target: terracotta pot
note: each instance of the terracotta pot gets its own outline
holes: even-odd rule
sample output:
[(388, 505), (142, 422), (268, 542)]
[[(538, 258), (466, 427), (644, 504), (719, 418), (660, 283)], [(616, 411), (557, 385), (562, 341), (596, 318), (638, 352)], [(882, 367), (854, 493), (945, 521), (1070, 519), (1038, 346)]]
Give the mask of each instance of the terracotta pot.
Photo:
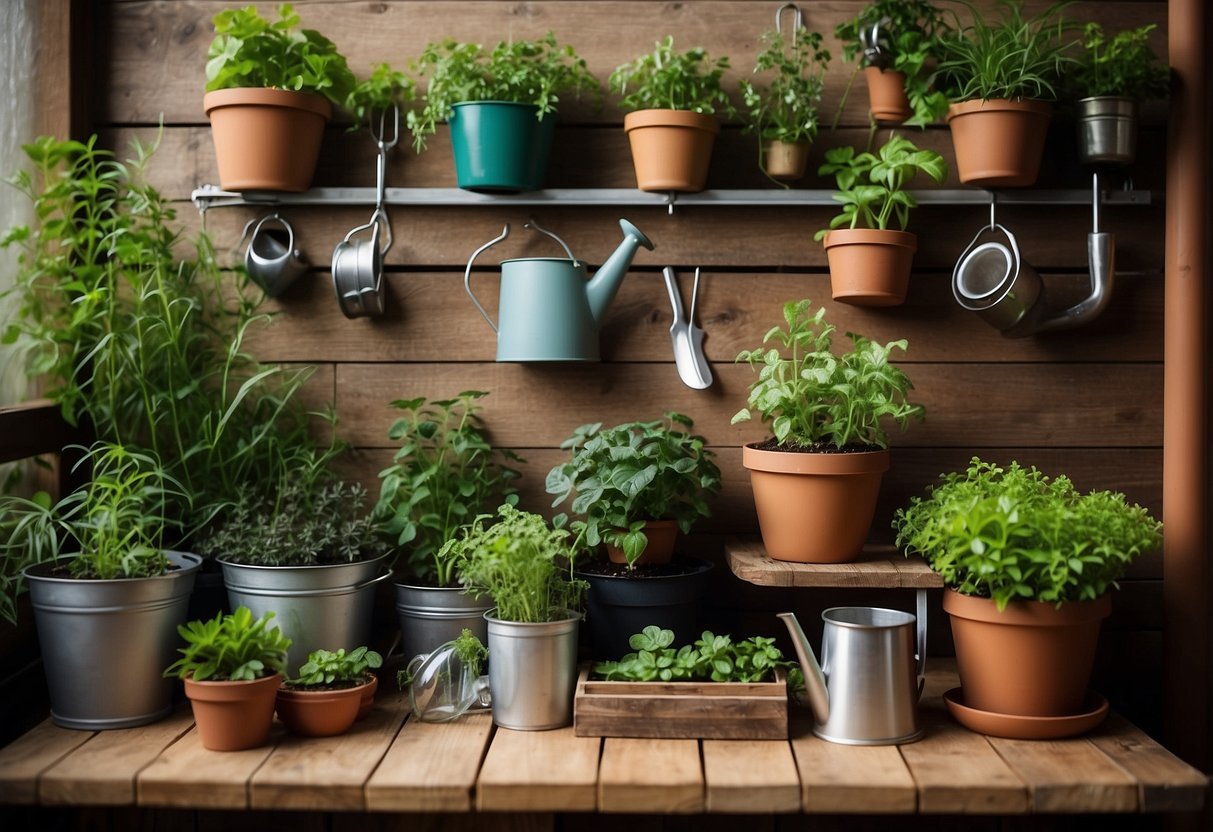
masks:
[(879, 122), (902, 123), (913, 114), (905, 89), (906, 77), (904, 73), (892, 71), (883, 71), (875, 66), (864, 67), (864, 72), (868, 87), (869, 97), (869, 108), (872, 115)]
[(916, 235), (899, 230), (840, 229), (828, 232), (823, 242), (829, 264), (833, 299), (855, 305), (879, 307), (900, 305), (905, 301), (913, 256), (916, 249)]
[(356, 718), (356, 721), (360, 721), (369, 716), (373, 706), (375, 694), (379, 684), (378, 676), (372, 673), (367, 673), (368, 683), (361, 688), (361, 698)]
[(850, 561), (859, 555), (871, 527), (883, 472), (889, 468), (889, 450), (846, 453), (804, 453), (761, 450), (746, 445), (743, 449), (743, 465), (749, 469), (762, 538), (768, 555), (776, 560), (810, 563), (837, 563)]
[(347, 732), (357, 719), (364, 692), (370, 685), (369, 681), (357, 686), (335, 690), (311, 690), (280, 687), (277, 692), (276, 707), (278, 716), (291, 732), (302, 736), (315, 737), (335, 736)]
[[(644, 532), (648, 540), (648, 544), (638, 560), (637, 565), (654, 565), (667, 564), (672, 560), (675, 543), (679, 531), (676, 520), (648, 520), (644, 527)], [(611, 562), (618, 564), (626, 564), (627, 560), (622, 549), (605, 542), (604, 546)]]
[(713, 115), (704, 115), (687, 111), (654, 109), (631, 112), (625, 116), (624, 127), (629, 139), (639, 189), (645, 191), (666, 191), (695, 192), (703, 190), (706, 183), (713, 145), (720, 128), (718, 120)]
[(194, 681), (188, 677), (184, 682), (185, 692), (190, 700), (196, 725), (204, 748), (217, 751), (238, 751), (263, 745), (268, 737), (272, 723), (276, 696), (282, 677), (279, 673), (250, 681)]
[(784, 180), (800, 180), (804, 175), (811, 147), (809, 142), (790, 143), (777, 140), (764, 141), (763, 168), (767, 175), (773, 178)]
[(332, 111), (330, 102), (321, 95), (265, 88), (234, 88), (207, 93), (204, 98), (204, 109), (211, 122), (221, 187), (231, 191), (260, 190), (299, 192), (309, 189), (313, 177), (326, 124)]
[(950, 105), (947, 118), (951, 131), (960, 182), (987, 186), (1032, 186), (1037, 178), (1052, 110), (1048, 103), (1034, 100), (1010, 100), (992, 99), (987, 101), (973, 100)]
[(1093, 601), (1064, 603), (1060, 608), (1047, 602), (1014, 601), (1000, 613), (992, 600), (966, 596), (949, 589), (944, 595), (943, 608), (950, 615), (959, 674), (966, 706), (996, 714), (1052, 717), (1076, 714), (1083, 710), (1101, 622), (1110, 613), (1111, 599), (1107, 594)]

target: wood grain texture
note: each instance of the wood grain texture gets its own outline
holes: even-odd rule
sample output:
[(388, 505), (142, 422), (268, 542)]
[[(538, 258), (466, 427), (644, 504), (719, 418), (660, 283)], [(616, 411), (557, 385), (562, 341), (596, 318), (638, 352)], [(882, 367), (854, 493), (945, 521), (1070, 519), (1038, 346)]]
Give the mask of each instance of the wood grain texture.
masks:
[(724, 543), (727, 562), (734, 575), (748, 582), (763, 586), (868, 587), (897, 587), (930, 588), (943, 586), (942, 578), (934, 572), (919, 558), (908, 559), (891, 547), (879, 546), (866, 547), (857, 561), (839, 564), (802, 564), (773, 560), (767, 554), (760, 538), (731, 538)]
[(811, 733), (812, 719), (805, 709), (797, 708), (791, 745), (802, 786), (802, 810), (812, 813), (853, 814), (915, 813), (917, 806), (917, 793), (914, 780), (896, 746), (846, 746), (822, 740)]
[(687, 739), (608, 738), (604, 740), (598, 780), (598, 808), (600, 812), (618, 813), (694, 814), (704, 811), (704, 780), (698, 741)]
[(1112, 713), (1089, 740), (1092, 744), (1135, 779), (1139, 785), (1138, 807), (1141, 812), (1199, 811), (1209, 798), (1209, 781), (1207, 777), (1183, 763), (1159, 744), (1119, 714)]
[(448, 723), (436, 724), (410, 719), (399, 732), (383, 759), (366, 784), (366, 808), (373, 811), (466, 812), (472, 808), (472, 794), (480, 767), (493, 730), (491, 716), (476, 713)]
[(593, 811), (597, 805), (597, 777), (601, 739), (575, 736), (573, 728), (569, 727), (547, 731), (521, 731), (497, 728), (480, 772), (477, 783), (476, 804), (478, 811)]
[(138, 773), (148, 766), (168, 747), (183, 736), (194, 725), (190, 708), (185, 707), (166, 719), (151, 725), (136, 728), (98, 732), (95, 737), (43, 773), (39, 782), (39, 803), (54, 805), (99, 805), (111, 806), (134, 805), (136, 796), (135, 782)]
[(1066, 741), (1019, 740), (991, 737), (988, 741), (1008, 765), (1026, 784), (1029, 794), (1031, 811), (1039, 813), (1061, 812), (1072, 813), (1128, 812), (1138, 811), (1138, 790), (1133, 778), (1087, 740)]
[(922, 709), (920, 713), (925, 731), (923, 739), (898, 747), (918, 788), (918, 811), (925, 814), (1020, 814), (1028, 811), (1031, 804), (1025, 784), (982, 736), (972, 733), (946, 718), (941, 712)]
[(703, 740), (702, 745), (707, 812), (734, 813), (776, 814), (800, 811), (801, 791), (799, 775), (788, 741), (738, 740)]
[(137, 776), (137, 803), (142, 806), (218, 809), (247, 809), (249, 805), (249, 781), (270, 755), (283, 734), (281, 726), (275, 722), (276, 727), (266, 745), (249, 750), (229, 752), (213, 751), (203, 748), (196, 727), (167, 749)]
[(48, 719), (0, 750), (0, 804), (31, 804), (38, 801), (38, 780), (41, 774), (95, 736), (95, 732), (73, 730), (59, 727)]

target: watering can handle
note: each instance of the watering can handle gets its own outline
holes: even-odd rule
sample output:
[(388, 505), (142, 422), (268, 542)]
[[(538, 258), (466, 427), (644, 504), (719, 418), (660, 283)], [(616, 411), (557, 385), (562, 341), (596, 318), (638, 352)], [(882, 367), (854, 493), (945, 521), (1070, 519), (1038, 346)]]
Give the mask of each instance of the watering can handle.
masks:
[(928, 603), (927, 592), (920, 588), (916, 594), (916, 609), (917, 685), (918, 697), (921, 698), (925, 683), (925, 678), (927, 643), (927, 626)]
[(470, 285), (470, 270), (476, 258), (484, 251), (507, 238), (509, 233), (509, 223), (504, 225), (502, 233), (497, 237), (483, 245), (474, 251), (469, 259), (465, 269), (465, 289), (474, 304), (496, 334), (498, 332), (498, 328), (482, 305), (475, 296)]

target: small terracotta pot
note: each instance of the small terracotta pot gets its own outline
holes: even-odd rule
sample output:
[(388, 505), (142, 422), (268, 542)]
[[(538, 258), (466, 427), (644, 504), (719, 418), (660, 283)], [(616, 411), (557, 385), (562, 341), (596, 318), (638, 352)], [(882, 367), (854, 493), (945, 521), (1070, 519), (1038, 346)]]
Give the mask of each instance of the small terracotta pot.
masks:
[(258, 747), (266, 742), (272, 725), (275, 700), (282, 677), (280, 673), (249, 681), (194, 681), (189, 678), (184, 680), (185, 692), (190, 701), (201, 742), (205, 748), (217, 751), (235, 751)]
[(1081, 713), (1088, 687), (1101, 621), (1111, 613), (1111, 599), (1107, 594), (1093, 601), (1064, 603), (1060, 608), (1048, 602), (1013, 601), (1000, 613), (992, 600), (968, 596), (949, 590), (944, 594), (943, 607), (950, 617), (960, 679), (966, 706), (996, 714), (1054, 717)]
[(720, 128), (718, 120), (713, 116), (686, 111), (652, 109), (632, 112), (625, 116), (624, 127), (629, 139), (639, 189), (643, 191), (663, 191), (696, 192), (703, 190), (706, 183), (713, 145)]
[(764, 141), (763, 164), (765, 173), (772, 178), (784, 180), (800, 180), (804, 175), (811, 147), (809, 142), (790, 143), (777, 140)]
[(916, 250), (916, 235), (905, 231), (870, 229), (841, 229), (828, 232), (823, 241), (830, 269), (833, 300), (860, 306), (884, 307), (902, 304), (906, 297), (913, 255)]
[(1032, 186), (1037, 178), (1052, 110), (1048, 103), (1034, 100), (1012, 100), (992, 99), (987, 101), (973, 100), (950, 105), (947, 118), (951, 131), (960, 182), (987, 186)]
[(331, 104), (323, 96), (292, 91), (264, 88), (237, 88), (209, 92), (204, 97), (204, 108), (211, 123), (221, 188), (232, 191), (261, 190), (300, 192), (309, 189), (314, 174), (326, 124), (331, 116)]
[(872, 115), (878, 122), (901, 123), (908, 119), (913, 113), (905, 89), (906, 77), (904, 73), (892, 71), (883, 71), (875, 66), (864, 67), (864, 72), (868, 87), (869, 97), (869, 108)]
[[(679, 530), (675, 520), (648, 520), (643, 530), (648, 540), (647, 545), (635, 565), (653, 565), (668, 564), (672, 559), (676, 540)], [(627, 564), (623, 550), (608, 543), (604, 544), (609, 560), (617, 564)]]
[(747, 445), (743, 450), (743, 465), (749, 469), (762, 538), (768, 555), (775, 560), (809, 563), (837, 563), (850, 561), (859, 555), (871, 526), (883, 472), (889, 468), (889, 450), (846, 453), (805, 453), (762, 450)]
[(379, 684), (378, 676), (372, 673), (367, 672), (367, 684), (361, 688), (362, 693), (356, 721), (360, 721), (369, 716), (373, 706), (375, 694)]
[(370, 685), (369, 681), (357, 686), (335, 690), (311, 690), (280, 687), (277, 693), (276, 706), (278, 716), (291, 732), (302, 736), (315, 737), (335, 736), (347, 732), (356, 720), (364, 692)]

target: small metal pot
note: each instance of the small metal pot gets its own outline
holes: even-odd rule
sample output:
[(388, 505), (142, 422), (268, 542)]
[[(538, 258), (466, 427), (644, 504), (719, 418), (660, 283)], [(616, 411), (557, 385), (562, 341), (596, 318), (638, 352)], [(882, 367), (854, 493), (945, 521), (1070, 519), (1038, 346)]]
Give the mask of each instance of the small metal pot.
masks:
[(490, 661), (489, 672), (493, 719), (498, 726), (518, 730), (547, 730), (570, 725), (577, 672), (578, 627), (581, 616), (570, 611), (568, 618), (553, 622), (521, 623), (500, 620), (490, 611), (485, 614)]
[(459, 637), (463, 629), (468, 629), (484, 644), (487, 639), (487, 623), (483, 615), (494, 606), (490, 599), (478, 600), (465, 593), (462, 587), (447, 588), (419, 586), (397, 583), (395, 587), (396, 595), (396, 607), (402, 634), (402, 655), (407, 658), (433, 652), (440, 646)]
[[(334, 249), (331, 271), (334, 288), (343, 314), (348, 318), (353, 318), (382, 315), (385, 309), (385, 295), (383, 287), (383, 257), (392, 244), (390, 226), (378, 209), (370, 222), (352, 229)], [(384, 225), (388, 228), (386, 245), (380, 246), (381, 229)], [(369, 238), (354, 240), (354, 235), (369, 229), (371, 233)]]
[[(300, 276), (307, 271), (307, 261), (295, 246), (293, 228), (286, 220), (274, 212), (247, 224), (244, 233), (248, 234), (251, 226), (251, 238), (245, 254), (245, 267), (249, 277), (271, 297), (278, 297)], [(282, 228), (267, 227), (267, 223), (278, 223)]]
[[(1030, 324), (1033, 311), (1040, 302), (1043, 291), (1042, 282), (1034, 268), (1022, 259), (1014, 235), (1000, 223), (982, 229), (962, 254), (954, 268), (952, 286), (955, 298), (963, 308), (973, 311), (1001, 332), (1011, 334)], [(1000, 232), (1005, 240), (991, 240), (979, 242), (986, 232)]]
[(1112, 164), (1125, 165), (1132, 164), (1135, 158), (1137, 123), (1137, 113), (1136, 102), (1129, 98), (1113, 96), (1101, 96), (1082, 99), (1076, 103), (1079, 157), (1082, 164)]

